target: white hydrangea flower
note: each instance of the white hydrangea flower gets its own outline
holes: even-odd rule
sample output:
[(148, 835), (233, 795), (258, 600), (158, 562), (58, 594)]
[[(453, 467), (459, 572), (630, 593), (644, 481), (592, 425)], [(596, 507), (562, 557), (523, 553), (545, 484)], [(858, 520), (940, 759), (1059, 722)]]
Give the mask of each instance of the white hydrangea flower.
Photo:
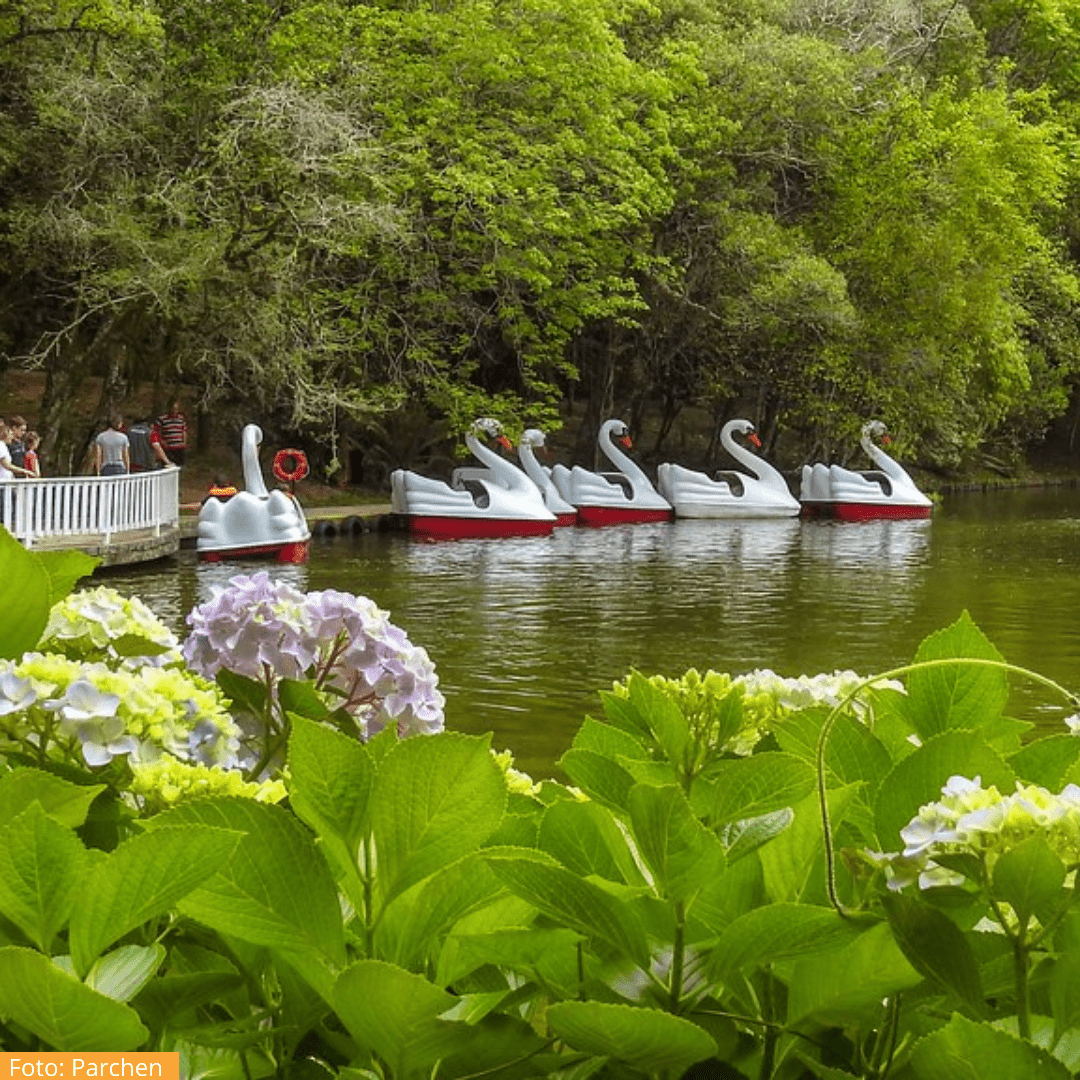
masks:
[(980, 778), (951, 777), (943, 787), (941, 800), (922, 806), (917, 814), (899, 833), (905, 845), (901, 852), (890, 855), (866, 854), (869, 861), (886, 866), (890, 887), (903, 888), (917, 880), (921, 889), (963, 883), (964, 877), (934, 861), (940, 856), (962, 854), (978, 857), (990, 871), (999, 856), (1032, 836), (1041, 835), (1066, 866), (1080, 864), (1080, 787), (1071, 783), (1057, 794), (1039, 786), (1018, 782), (1015, 791), (1003, 796), (994, 785), (983, 789)]
[(0, 674), (0, 716), (15, 712), (22, 712), (34, 705), (37, 700), (37, 694), (32, 680), (25, 678), (20, 678), (13, 672), (11, 662)]
[[(179, 642), (175, 634), (164, 625), (144, 602), (137, 598), (127, 598), (106, 585), (73, 593), (53, 606), (40, 645), (44, 651), (61, 652), (73, 658), (120, 657), (115, 644), (122, 639), (141, 639), (155, 646), (154, 653), (167, 653), (172, 663), (179, 658)], [(141, 657), (143, 663), (149, 657)]]

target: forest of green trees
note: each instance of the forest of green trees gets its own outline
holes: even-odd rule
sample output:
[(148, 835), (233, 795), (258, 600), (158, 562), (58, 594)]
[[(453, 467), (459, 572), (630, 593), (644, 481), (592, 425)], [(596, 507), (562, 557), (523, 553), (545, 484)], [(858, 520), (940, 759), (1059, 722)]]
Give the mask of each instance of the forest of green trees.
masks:
[(948, 471), (1030, 450), (1056, 421), (1067, 433), (1080, 392), (1080, 2), (1050, 0), (167, 0), (0, 0), (0, 357), (9, 372), (36, 366), (47, 376), (38, 424), (56, 461), (87, 437), (73, 426), (71, 400), (87, 374), (102, 378), (102, 410), (142, 379), (179, 386), (217, 415), (238, 407), (296, 439), (327, 443), (327, 431), (405, 459), (421, 456), (425, 440), (490, 412), (513, 424), (556, 425), (572, 404), (587, 431), (615, 409), (657, 449), (689, 408), (716, 428), (737, 409), (756, 420), (770, 448), (808, 455), (852, 442), (864, 418), (879, 415), (901, 434), (907, 459)]

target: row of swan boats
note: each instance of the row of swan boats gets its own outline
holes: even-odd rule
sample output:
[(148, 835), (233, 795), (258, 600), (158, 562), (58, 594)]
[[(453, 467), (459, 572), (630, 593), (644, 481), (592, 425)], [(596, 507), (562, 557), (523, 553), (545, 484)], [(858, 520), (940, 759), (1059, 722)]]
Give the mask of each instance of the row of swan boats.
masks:
[(545, 435), (537, 429), (525, 430), (518, 448), (519, 465), (498, 453), (514, 449), (496, 419), (480, 418), (466, 435), (466, 445), (481, 465), (456, 468), (449, 483), (400, 468), (391, 475), (391, 510), (406, 521), (410, 534), (426, 539), (455, 539), (549, 534), (556, 526), (592, 526), (669, 521), (675, 518), (770, 518), (804, 516), (829, 516), (848, 521), (881, 518), (929, 518), (933, 503), (917, 487), (905, 470), (877, 444), (888, 442), (885, 424), (873, 419), (862, 428), (861, 446), (877, 468), (859, 472), (834, 464), (818, 463), (802, 467), (800, 497), (796, 499), (782, 474), (752, 449), (761, 445), (750, 420), (730, 420), (720, 433), (723, 446), (743, 469), (720, 471), (712, 476), (671, 463), (659, 465), (656, 486), (626, 452), (632, 445), (625, 423), (614, 418), (601, 425), (597, 444), (614, 471), (596, 472), (577, 466), (545, 466), (535, 456), (545, 445)]

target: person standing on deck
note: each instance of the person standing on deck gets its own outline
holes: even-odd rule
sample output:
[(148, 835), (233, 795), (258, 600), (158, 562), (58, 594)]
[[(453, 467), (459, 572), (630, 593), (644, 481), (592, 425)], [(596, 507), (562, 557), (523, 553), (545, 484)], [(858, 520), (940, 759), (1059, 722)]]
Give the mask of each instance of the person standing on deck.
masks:
[(188, 439), (187, 421), (180, 409), (180, 399), (173, 399), (169, 407), (169, 412), (162, 415), (158, 420), (158, 424), (166, 453), (171, 462), (181, 467), (185, 464)]
[(108, 428), (97, 436), (94, 443), (94, 461), (95, 473), (100, 476), (124, 475), (130, 472), (129, 438), (122, 430), (122, 419), (117, 415), (110, 418)]
[(127, 433), (129, 440), (129, 452), (132, 472), (136, 473), (150, 471), (171, 464), (163, 445), (161, 436), (157, 423), (148, 418), (142, 418), (128, 428)]
[(40, 444), (40, 435), (35, 431), (28, 431), (25, 437), (25, 451), (23, 465), (30, 477), (41, 477), (39, 456), (37, 451)]

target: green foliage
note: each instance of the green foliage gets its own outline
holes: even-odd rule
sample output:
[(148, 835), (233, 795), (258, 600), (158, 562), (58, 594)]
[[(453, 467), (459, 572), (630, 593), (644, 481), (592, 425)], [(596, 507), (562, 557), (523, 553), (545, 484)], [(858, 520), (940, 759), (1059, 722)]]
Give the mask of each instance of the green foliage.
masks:
[(80, 552), (58, 553), (37, 553), (28, 550), (5, 529), (0, 526), (0, 603), (6, 611), (19, 612), (19, 617), (5, 620), (6, 624), (0, 634), (0, 658), (15, 658), (32, 649), (42, 637), (51, 607), (65, 596), (80, 578), (89, 574), (99, 561)]
[(845, 674), (785, 681), (769, 673), (648, 680), (635, 673), (602, 699), (603, 717), (586, 720), (564, 762), (579, 787), (530, 783), (482, 737), (445, 733), (399, 740), (391, 727), (365, 744), (340, 732), (322, 700), (299, 681), (285, 694), (290, 721), (283, 806), (212, 794), (142, 818), (115, 814), (110, 835), (90, 827), (112, 792), (14, 762), (0, 776), (0, 1044), (5, 1050), (179, 1049), (192, 1069), (238, 1076), (321, 1074), (393, 1080), (460, 1080), (476, 1074), (669, 1080), (707, 1070), (750, 1079), (1071, 1076), (1080, 1021), (1075, 985), (1080, 953), (1074, 874), (1080, 865), (1080, 793), (1064, 781), (1075, 763), (1058, 736), (1024, 746), (1005, 716), (1009, 679), (1024, 674), (1075, 711), (1079, 700), (1042, 677), (1010, 668), (967, 615), (925, 640), (911, 665), (867, 680)]

